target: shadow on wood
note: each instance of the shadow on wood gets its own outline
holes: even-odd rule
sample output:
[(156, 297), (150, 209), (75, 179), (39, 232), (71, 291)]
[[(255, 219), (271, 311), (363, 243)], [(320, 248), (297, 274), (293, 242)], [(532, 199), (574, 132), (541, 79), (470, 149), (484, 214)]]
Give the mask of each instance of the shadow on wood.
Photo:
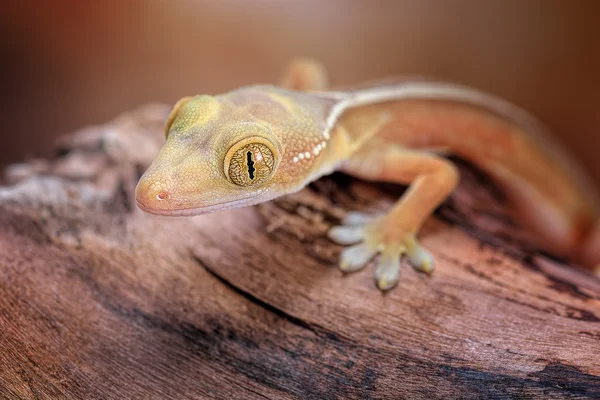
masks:
[(168, 109), (161, 105), (152, 105), (122, 116), (104, 126), (90, 128), (64, 138), (59, 144), (56, 158), (12, 166), (7, 172), (8, 185), (0, 189), (0, 394), (9, 399), (77, 398), (242, 399), (556, 398), (598, 398), (600, 394), (600, 280), (537, 252), (528, 235), (511, 223), (499, 194), (479, 173), (462, 164), (462, 185), (425, 226), (421, 241), (438, 259), (437, 271), (430, 277), (404, 266), (401, 282), (396, 289), (384, 295), (375, 288), (371, 270), (344, 276), (334, 265), (340, 248), (327, 240), (324, 233), (350, 209), (373, 210), (388, 208), (402, 189), (391, 186), (376, 186), (338, 175), (321, 180), (297, 194), (255, 207), (192, 218), (171, 218), (146, 215), (137, 208), (132, 194), (136, 181), (163, 143), (162, 125)]

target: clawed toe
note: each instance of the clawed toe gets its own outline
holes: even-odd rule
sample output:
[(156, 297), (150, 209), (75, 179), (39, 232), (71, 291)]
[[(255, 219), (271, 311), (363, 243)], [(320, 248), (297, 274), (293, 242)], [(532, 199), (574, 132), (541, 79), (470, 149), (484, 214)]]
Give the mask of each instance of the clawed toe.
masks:
[(379, 216), (367, 214), (362, 212), (348, 212), (342, 221), (342, 225), (364, 225), (372, 222), (376, 220)]
[(366, 265), (376, 254), (376, 250), (369, 248), (366, 244), (362, 243), (357, 245), (346, 248), (341, 252), (339, 266), (342, 271), (347, 272), (354, 272), (363, 269)]
[(384, 251), (380, 257), (375, 270), (375, 280), (379, 289), (383, 291), (389, 290), (396, 286), (399, 281), (400, 273), (400, 252)]
[(363, 240), (364, 236), (365, 227), (357, 225), (344, 225), (331, 228), (328, 233), (328, 237), (333, 241), (339, 244), (344, 245), (350, 245), (358, 243)]
[(430, 274), (434, 271), (435, 267), (434, 257), (429, 252), (419, 245), (415, 239), (413, 246), (407, 250), (407, 255), (410, 263), (417, 269), (425, 273)]

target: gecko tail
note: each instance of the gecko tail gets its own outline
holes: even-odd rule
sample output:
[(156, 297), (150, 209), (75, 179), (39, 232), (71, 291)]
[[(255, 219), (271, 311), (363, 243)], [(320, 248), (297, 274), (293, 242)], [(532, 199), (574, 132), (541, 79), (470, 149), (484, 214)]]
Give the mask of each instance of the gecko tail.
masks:
[(598, 275), (600, 275), (600, 219), (595, 225), (588, 233), (584, 239), (581, 248), (580, 257), (584, 265), (587, 266), (594, 272)]
[[(522, 171), (522, 174), (514, 176), (510, 179), (500, 179), (500, 183), (508, 196), (517, 214), (518, 221), (536, 234), (536, 240), (541, 247), (559, 256), (567, 257), (577, 264), (587, 269), (600, 272), (600, 214), (593, 202), (588, 199), (566, 180), (561, 182), (561, 175), (555, 175), (550, 185), (546, 185), (544, 180), (527, 180), (527, 171)], [(492, 174), (501, 172), (502, 177), (506, 178), (507, 170), (491, 170)], [(529, 182), (537, 182), (536, 186)]]

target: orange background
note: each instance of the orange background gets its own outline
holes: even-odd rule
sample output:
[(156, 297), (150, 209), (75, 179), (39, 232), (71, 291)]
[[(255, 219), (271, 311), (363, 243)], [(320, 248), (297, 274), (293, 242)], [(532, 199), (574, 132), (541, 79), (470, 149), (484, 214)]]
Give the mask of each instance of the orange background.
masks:
[(30, 0), (5, 4), (0, 19), (1, 70), (3, 143), (0, 147), (0, 166), (33, 155), (49, 155), (56, 136), (90, 124), (102, 123), (123, 112), (150, 101), (172, 102), (186, 94), (222, 92), (245, 84), (277, 81), (287, 60), (296, 56), (316, 56), (328, 66), (334, 84), (344, 85), (384, 76), (407, 73), (432, 75), (484, 89), (509, 99), (540, 117), (600, 182), (600, 100), (600, 1), (503, 0), (498, 2), (471, 0), (382, 1), (303, 0), (207, 1), (180, 0), (114, 1), (89, 2), (61, 0), (43, 2)]

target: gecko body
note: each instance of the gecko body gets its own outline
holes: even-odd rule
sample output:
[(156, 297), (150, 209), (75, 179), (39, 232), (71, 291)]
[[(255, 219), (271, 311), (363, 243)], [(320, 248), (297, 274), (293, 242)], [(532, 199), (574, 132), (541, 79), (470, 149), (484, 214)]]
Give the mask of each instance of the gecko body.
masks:
[(406, 256), (417, 269), (431, 273), (435, 259), (419, 243), (416, 236), (423, 223), (456, 186), (459, 179), (458, 170), (440, 152), (455, 154), (475, 164), (492, 177), (506, 192), (524, 224), (539, 236), (540, 244), (558, 254), (570, 256), (593, 268), (600, 262), (600, 215), (597, 195), (585, 176), (558, 146), (552, 145), (541, 124), (526, 112), (503, 100), (464, 86), (420, 78), (391, 81), (343, 91), (326, 91), (326, 72), (317, 62), (301, 59), (291, 64), (281, 86), (263, 85), (250, 86), (216, 96), (183, 97), (174, 107), (166, 123), (167, 142), (136, 188), (136, 201), (143, 211), (163, 215), (195, 215), (256, 204), (300, 190), (313, 180), (337, 170), (368, 180), (408, 184), (408, 189), (387, 215), (378, 217), (350, 212), (342, 225), (331, 229), (328, 235), (332, 240), (348, 246), (340, 255), (340, 268), (348, 272), (360, 270), (379, 253), (374, 279), (383, 291), (394, 287), (399, 280), (400, 256)]

